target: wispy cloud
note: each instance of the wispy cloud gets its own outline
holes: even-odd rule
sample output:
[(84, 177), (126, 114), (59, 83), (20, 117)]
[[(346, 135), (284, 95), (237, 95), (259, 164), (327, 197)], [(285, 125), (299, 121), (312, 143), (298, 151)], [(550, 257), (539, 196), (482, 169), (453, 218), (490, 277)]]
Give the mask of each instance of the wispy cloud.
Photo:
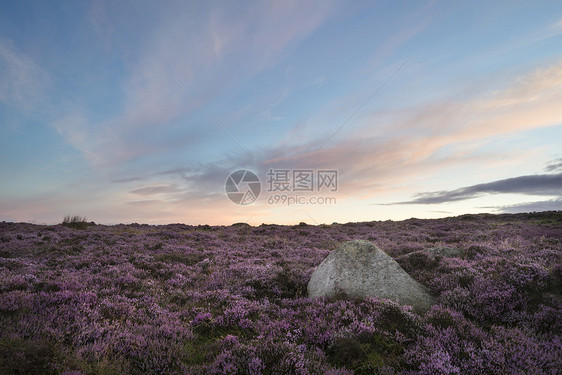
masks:
[[(444, 167), (472, 164), (493, 166), (503, 156), (518, 157), (504, 152), (481, 151), (482, 144), (498, 137), (562, 123), (562, 114), (558, 109), (558, 100), (562, 100), (562, 87), (560, 77), (562, 64), (556, 64), (515, 78), (502, 89), (490, 88), (480, 96), (469, 98), (464, 102), (450, 101), (431, 103), (425, 106), (404, 109), (398, 117), (380, 125), (377, 116), (387, 118), (378, 114), (357, 119), (360, 124), (353, 124), (337, 139), (314, 156), (320, 140), (314, 139), (299, 143), (283, 141), (257, 154), (258, 164), (252, 164), (247, 161), (230, 154), (228, 166), (247, 165), (264, 174), (267, 168), (335, 168), (341, 171), (343, 181), (349, 181), (349, 189), (344, 184), (338, 194), (343, 196), (368, 197), (378, 193), (392, 191), (405, 183), (436, 173)], [(192, 169), (190, 176), (205, 176), (206, 187), (217, 186), (228, 173), (228, 167), (217, 168), (207, 165), (203, 174), (195, 173)], [(483, 188), (490, 190), (509, 187), (509, 182), (517, 183), (520, 190), (529, 192), (522, 183), (528, 182), (527, 188), (531, 188), (533, 183), (539, 185), (544, 181), (531, 176), (528, 181), (524, 179), (507, 182), (506, 186), (492, 185)], [(455, 191), (454, 196), (459, 197), (472, 192), (466, 191)], [(367, 127), (372, 117), (376, 123)], [(516, 112), (520, 118), (516, 119), (512, 112)], [(553, 178), (546, 176), (546, 180)]]
[[(205, 106), (241, 80), (250, 79), (261, 71), (276, 64), (293, 45), (319, 27), (334, 11), (334, 4), (309, 2), (304, 5), (308, 12), (303, 12), (296, 2), (263, 3), (256, 7), (244, 10), (211, 10), (199, 20), (200, 30), (196, 36), (185, 31), (187, 20), (182, 12), (166, 14), (161, 26), (153, 31), (124, 86), (126, 95), (122, 112), (102, 123), (94, 123), (85, 117), (76, 122), (86, 124), (81, 127), (65, 120), (69, 115), (63, 116), (54, 126), (95, 165), (113, 166), (148, 155), (190, 148), (197, 149), (217, 135), (208, 119), (196, 119), (198, 109), (158, 68), (154, 61), (160, 63), (192, 94)], [(562, 101), (562, 62), (519, 77), (503, 88), (488, 86), (488, 91), (476, 98), (435, 102), (423, 106), (400, 109), (400, 113), (365, 113), (337, 139), (335, 144), (311, 162), (309, 149), (320, 143), (320, 139), (300, 138), (300, 147), (290, 147), (295, 144), (294, 131), (288, 131), (286, 141), (282, 137), (276, 145), (262, 147), (263, 155), (267, 161), (287, 162), (290, 158), (294, 164), (338, 164), (350, 171), (361, 170), (373, 181), (372, 173), (380, 172), (380, 164), (388, 166), (387, 173), (396, 177), (395, 169), (406, 171), (411, 165), (414, 169), (422, 163), (433, 163), (436, 154), (452, 145), (470, 154), (470, 143), (516, 132), (562, 123), (562, 114), (557, 105)], [(426, 17), (393, 42), (402, 43), (426, 27)], [(376, 166), (368, 167), (374, 155), (379, 161)], [(160, 129), (165, 129), (169, 136), (159, 137)], [(239, 12), (236, 17), (230, 17), (230, 11)], [(383, 124), (380, 117), (388, 117)], [(221, 122), (221, 116), (213, 113)]]
[(383, 185), (388, 189), (423, 176), (427, 176), (443, 167), (471, 163), (484, 163), (491, 165), (501, 156), (501, 152), (482, 151), (482, 145), (498, 138), (540, 128), (562, 124), (562, 112), (559, 108), (562, 98), (562, 62), (514, 78), (502, 88), (490, 85), (478, 95), (461, 100), (443, 100), (416, 107), (406, 108), (387, 112), (367, 113), (359, 117), (327, 147), (312, 157), (320, 140), (310, 140), (296, 144), (287, 140), (268, 150), (263, 156), (264, 164), (293, 167), (338, 168), (353, 182), (355, 194), (373, 192)]
[(429, 2), (428, 5), (422, 9), (409, 15), (407, 18), (406, 25), (393, 34), (378, 47), (372, 59), (374, 67), (379, 68), (383, 65), (384, 60), (388, 59), (397, 50), (413, 39), (419, 34), (426, 29), (430, 23), (432, 18), (430, 12), (433, 5)]
[(174, 186), (165, 185), (162, 185), (158, 186), (149, 186), (138, 188), (135, 189), (131, 191), (132, 194), (143, 195), (154, 195), (178, 192), (178, 188)]
[(138, 176), (134, 176), (136, 177), (128, 177), (112, 179), (110, 182), (115, 183), (127, 183), (144, 180), (144, 177)]
[(562, 172), (562, 158), (558, 158), (547, 163), (545, 170), (549, 172)]
[(0, 101), (10, 106), (27, 111), (32, 109), (43, 96), (48, 84), (48, 76), (46, 72), (28, 56), (17, 48), (11, 40), (4, 38), (0, 36)]
[[(157, 27), (150, 32), (138, 58), (130, 64), (130, 76), (123, 85), (125, 96), (121, 112), (101, 123), (93, 123), (86, 118), (87, 142), (81, 135), (83, 131), (58, 125), (57, 129), (77, 148), (83, 151), (91, 164), (107, 166), (122, 163), (169, 148), (170, 143), (178, 143), (178, 137), (184, 139), (180, 147), (201, 145), (201, 139), (186, 131), (185, 121), (190, 121), (189, 130), (198, 134), (204, 133), (207, 139), (216, 136), (208, 119), (197, 119), (199, 110), (173, 82), (158, 67), (163, 66), (176, 81), (205, 107), (230, 88), (277, 64), (292, 46), (320, 26), (335, 10), (334, 2), (328, 1), (284, 1), (280, 2), (257, 2), (254, 6), (242, 7), (235, 5), (219, 8), (212, 6), (203, 11), (198, 9), (198, 17), (194, 19), (190, 10), (180, 11), (171, 7), (169, 11), (162, 10)], [(167, 139), (161, 139), (156, 127), (164, 128), (168, 134), (176, 135)], [(103, 12), (98, 6), (93, 14), (93, 19), (98, 19)], [(105, 140), (94, 145), (89, 140), (100, 138)], [(181, 126), (177, 123), (181, 119), (185, 122)]]
[(560, 19), (549, 26), (542, 31), (543, 37), (544, 39), (549, 38), (561, 35), (562, 33), (562, 17), (560, 17)]
[(561, 34), (562, 32), (562, 16), (558, 21), (551, 26), (552, 29), (557, 30), (559, 30)]
[[(212, 215), (227, 216), (233, 220), (245, 220), (249, 213), (230, 206), (224, 194), (224, 183), (227, 176), (236, 169), (245, 168), (251, 169), (263, 177), (269, 168), (297, 168), (338, 169), (340, 173), (340, 188), (336, 195), (341, 204), (347, 199), (367, 199), (402, 190), (409, 193), (414, 182), (440, 172), (445, 168), (473, 165), (492, 167), (506, 156), (514, 160), (518, 155), (504, 151), (482, 151), (482, 144), (498, 137), (562, 123), (562, 115), (558, 109), (558, 100), (562, 100), (562, 89), (559, 84), (559, 74), (562, 64), (555, 64), (515, 78), (509, 83), (500, 88), (490, 85), (478, 95), (461, 100), (445, 100), (396, 111), (373, 113), (367, 111), (314, 157), (314, 152), (323, 138), (300, 138), (300, 142), (281, 139), (278, 143), (254, 152), (256, 156), (254, 161), (239, 153), (226, 151), (208, 162), (188, 162), (157, 167), (135, 174), (134, 170), (129, 170), (127, 175), (113, 178), (117, 190), (127, 192), (119, 194), (112, 193), (112, 200), (120, 209), (107, 208), (115, 218), (126, 217), (136, 220), (147, 210), (154, 212), (154, 220), (164, 221), (179, 217), (189, 217), (191, 212), (196, 212), (200, 221), (216, 222)], [(434, 203), (467, 199), (479, 195), (511, 192), (557, 195), (561, 188), (559, 173), (508, 179), (441, 192), (426, 193), (415, 197), (407, 203)], [(73, 126), (76, 134), (80, 134), (81, 125), (77, 114), (66, 121), (67, 126)], [(256, 218), (266, 217), (271, 207), (251, 208)], [(512, 110), (526, 120), (513, 119)], [(83, 143), (89, 140), (86, 133)], [(554, 164), (550, 172), (556, 172)]]

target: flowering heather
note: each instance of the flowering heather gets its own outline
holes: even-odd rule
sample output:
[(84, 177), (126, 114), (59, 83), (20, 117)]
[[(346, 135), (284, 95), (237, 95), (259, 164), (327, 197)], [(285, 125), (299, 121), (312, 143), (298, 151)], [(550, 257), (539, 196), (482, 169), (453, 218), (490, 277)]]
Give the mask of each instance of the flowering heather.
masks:
[[(562, 364), (562, 211), (511, 215), (466, 215), (454, 218), (338, 224), (314, 226), (242, 225), (223, 227), (174, 225), (154, 226), (133, 224), (110, 226), (90, 225), (80, 230), (71, 227), (0, 223), (0, 373), (13, 374), (378, 374), (559, 374)], [(431, 292), (439, 303), (422, 316), (390, 301), (372, 298), (350, 300), (343, 296), (311, 300), (306, 295), (307, 283), (315, 267), (343, 241), (361, 239), (374, 242)], [(458, 256), (446, 256), (425, 251), (438, 246), (459, 249)]]

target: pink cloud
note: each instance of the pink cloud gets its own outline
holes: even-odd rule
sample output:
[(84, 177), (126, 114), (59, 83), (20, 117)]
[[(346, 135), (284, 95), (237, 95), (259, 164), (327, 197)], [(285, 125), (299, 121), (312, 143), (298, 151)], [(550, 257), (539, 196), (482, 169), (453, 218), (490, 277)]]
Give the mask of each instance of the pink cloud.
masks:
[[(181, 89), (186, 90), (203, 106), (236, 83), (246, 80), (277, 63), (289, 47), (314, 31), (334, 12), (335, 7), (333, 1), (284, 1), (280, 2), (257, 2), (254, 6), (243, 8), (221, 9), (211, 6), (196, 19), (187, 5), (185, 11), (163, 9), (158, 27), (150, 32), (137, 61), (131, 63), (130, 76), (123, 88), (125, 103), (121, 113), (97, 124), (91, 123), (82, 115), (80, 128), (66, 124), (69, 116), (76, 117), (76, 113), (63, 115), (55, 124), (60, 133), (75, 147), (83, 152), (92, 165), (105, 168), (165, 149), (170, 146), (147, 135), (158, 131), (156, 127), (171, 127), (173, 122), (180, 118), (194, 114), (199, 115), (199, 109)], [(90, 17), (94, 25), (106, 24), (105, 9), (98, 4), (92, 7)], [(238, 12), (237, 17), (232, 17), (232, 12)]]
[[(357, 119), (358, 124), (353, 124), (323, 149), (315, 153), (319, 143), (313, 142), (289, 148), (287, 144), (271, 151), (263, 164), (289, 167), (326, 168), (337, 168), (353, 182), (353, 190), (339, 192), (340, 196), (367, 196), (373, 192), (392, 191), (395, 187), (439, 171), (442, 167), (486, 162), (487, 167), (502, 162), (500, 156), (482, 152), (482, 144), (501, 137), (531, 130), (562, 124), (562, 112), (559, 107), (562, 102), (562, 63), (557, 63), (514, 78), (502, 88), (489, 87), (474, 98), (435, 102), (423, 106), (403, 109), (399, 116), (382, 116), (378, 114)], [(388, 123), (367, 125), (370, 118), (385, 118)], [(512, 152), (510, 157), (516, 159), (518, 153)]]

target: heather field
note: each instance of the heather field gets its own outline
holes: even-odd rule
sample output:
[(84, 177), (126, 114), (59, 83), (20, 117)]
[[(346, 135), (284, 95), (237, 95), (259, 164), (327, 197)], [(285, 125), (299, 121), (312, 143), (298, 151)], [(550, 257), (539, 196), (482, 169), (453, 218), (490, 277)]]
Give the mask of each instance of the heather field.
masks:
[[(293, 226), (235, 224), (229, 227), (173, 225), (51, 226), (0, 222), (0, 372), (7, 374), (427, 374), (559, 374), (562, 366), (562, 211), (511, 215), (466, 215), (455, 218), (354, 223), (311, 226), (304, 224)], [(306, 297), (306, 285), (315, 267), (343, 242), (354, 239), (368, 240), (379, 246), (434, 295), (438, 303), (421, 316), (386, 299), (347, 299), (345, 295), (312, 300)], [(461, 250), (458, 257), (431, 256), (425, 249), (442, 246)]]

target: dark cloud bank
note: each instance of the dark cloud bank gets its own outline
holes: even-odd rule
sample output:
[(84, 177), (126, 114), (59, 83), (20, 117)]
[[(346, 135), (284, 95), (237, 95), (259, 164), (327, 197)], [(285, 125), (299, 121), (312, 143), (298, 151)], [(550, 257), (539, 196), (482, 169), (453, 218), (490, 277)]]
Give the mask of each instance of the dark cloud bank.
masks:
[[(470, 199), (478, 197), (484, 194), (500, 194), (513, 193), (540, 196), (557, 196), (560, 198), (538, 202), (524, 203), (510, 206), (484, 207), (485, 208), (492, 208), (511, 213), (520, 212), (554, 210), (558, 210), (562, 209), (562, 173), (554, 174), (528, 175), (494, 181), (489, 183), (479, 184), (448, 191), (426, 192), (413, 195), (414, 199), (407, 201), (391, 203), (385, 205), (422, 204), (438, 204), (458, 201)], [(547, 167), (549, 171), (558, 171), (562, 165), (562, 162), (558, 161)]]

